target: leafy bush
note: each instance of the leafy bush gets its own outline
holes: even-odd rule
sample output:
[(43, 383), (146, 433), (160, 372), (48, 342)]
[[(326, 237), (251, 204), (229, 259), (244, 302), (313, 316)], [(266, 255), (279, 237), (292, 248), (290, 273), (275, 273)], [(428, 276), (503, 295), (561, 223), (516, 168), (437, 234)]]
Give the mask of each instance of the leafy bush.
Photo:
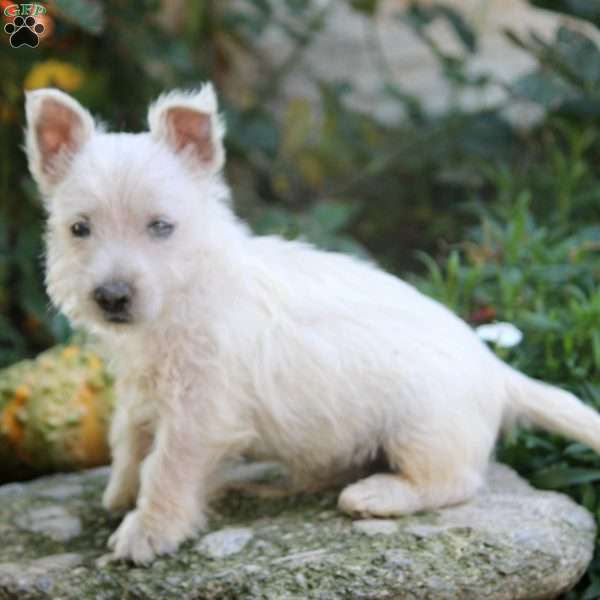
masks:
[[(444, 260), (437, 262), (428, 256), (422, 256), (428, 271), (413, 280), (422, 290), (445, 303), (474, 325), (491, 320), (510, 321), (524, 332), (524, 341), (514, 349), (497, 348), (497, 352), (511, 364), (533, 376), (571, 390), (600, 411), (600, 225), (590, 218), (600, 207), (598, 182), (580, 148), (589, 146), (589, 132), (566, 130), (563, 124), (550, 129), (561, 139), (568, 134), (565, 150), (558, 151), (556, 139), (545, 151), (545, 166), (519, 177), (505, 171), (494, 171), (488, 174), (497, 189), (497, 199), (483, 210), (478, 202), (468, 207), (479, 215), (479, 224), (471, 230), (466, 240), (452, 248)], [(583, 504), (600, 520), (600, 497), (597, 485), (600, 480), (600, 457), (581, 445), (546, 433), (519, 430), (509, 432), (499, 450), (500, 458), (515, 467), (537, 486), (566, 492)], [(595, 598), (600, 595), (600, 578), (597, 561), (578, 591), (568, 597)], [(576, 174), (576, 183), (566, 184)]]

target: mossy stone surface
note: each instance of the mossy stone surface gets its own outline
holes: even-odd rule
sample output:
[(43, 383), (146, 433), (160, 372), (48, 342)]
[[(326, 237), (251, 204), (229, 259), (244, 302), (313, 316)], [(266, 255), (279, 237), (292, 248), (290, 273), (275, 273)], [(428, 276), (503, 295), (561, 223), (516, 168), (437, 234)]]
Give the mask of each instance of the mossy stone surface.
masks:
[(365, 522), (359, 525), (337, 511), (335, 492), (274, 499), (265, 499), (232, 493), (215, 503), (209, 526), (211, 537), (203, 543), (203, 537), (187, 542), (174, 557), (160, 559), (147, 569), (108, 561), (105, 544), (119, 520), (106, 514), (100, 504), (101, 491), (106, 482), (107, 469), (47, 477), (25, 484), (12, 484), (0, 488), (0, 600), (61, 599), (77, 600), (236, 599), (286, 600), (389, 599), (539, 599), (556, 597), (575, 584), (591, 560), (596, 532), (593, 519), (586, 510), (561, 494), (536, 491), (505, 466), (491, 466), (487, 486), (472, 503), (441, 511), (385, 521), (388, 525)]

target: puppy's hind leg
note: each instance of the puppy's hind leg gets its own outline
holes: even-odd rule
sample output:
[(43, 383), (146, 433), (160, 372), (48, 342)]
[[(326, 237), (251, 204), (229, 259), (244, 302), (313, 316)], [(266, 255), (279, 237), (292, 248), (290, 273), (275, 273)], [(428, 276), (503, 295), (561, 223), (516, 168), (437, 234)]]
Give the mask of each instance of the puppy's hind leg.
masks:
[(463, 452), (450, 452), (435, 445), (422, 447), (401, 444), (394, 448), (386, 448), (392, 472), (372, 475), (346, 487), (339, 496), (338, 505), (342, 511), (354, 516), (367, 517), (388, 517), (406, 515), (425, 510), (431, 510), (468, 501), (476, 492), (482, 483), (487, 457), (485, 450), (482, 456), (473, 455), (473, 460), (466, 460)]
[(420, 483), (411, 481), (400, 473), (376, 474), (361, 480), (345, 488), (340, 495), (338, 505), (342, 511), (354, 516), (367, 517), (389, 517), (406, 515), (425, 510), (430, 510), (468, 501), (474, 494), (480, 484), (481, 479), (475, 474), (465, 472), (457, 475), (456, 479), (450, 484), (444, 481), (440, 485), (430, 484), (425, 486)]

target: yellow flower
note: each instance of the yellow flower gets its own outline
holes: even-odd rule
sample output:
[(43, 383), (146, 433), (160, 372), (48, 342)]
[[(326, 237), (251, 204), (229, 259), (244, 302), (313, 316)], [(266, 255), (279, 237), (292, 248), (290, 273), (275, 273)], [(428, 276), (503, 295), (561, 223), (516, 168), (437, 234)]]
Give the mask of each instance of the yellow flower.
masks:
[(24, 84), (25, 89), (29, 90), (48, 87), (57, 87), (66, 91), (72, 92), (78, 89), (83, 82), (84, 76), (81, 70), (68, 63), (55, 60), (48, 60), (41, 63), (37, 63), (30, 71), (25, 79)]
[(103, 368), (103, 364), (99, 357), (95, 355), (89, 355), (88, 358), (88, 364), (93, 371), (99, 371)]
[(66, 346), (62, 351), (62, 356), (67, 359), (78, 357), (80, 350), (77, 346), (69, 345), (71, 346)]
[(28, 398), (30, 396), (31, 392), (30, 388), (26, 385), (24, 384), (19, 386), (18, 386), (15, 391), (15, 397), (16, 397), (23, 400)]

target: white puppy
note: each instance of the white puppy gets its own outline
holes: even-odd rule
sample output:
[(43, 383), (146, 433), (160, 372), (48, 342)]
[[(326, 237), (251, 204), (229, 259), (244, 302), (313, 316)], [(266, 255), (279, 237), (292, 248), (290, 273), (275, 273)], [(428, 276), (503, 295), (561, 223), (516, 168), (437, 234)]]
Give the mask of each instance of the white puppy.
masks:
[(338, 506), (349, 514), (387, 516), (437, 508), (469, 500), (480, 486), (501, 425), (508, 416), (522, 416), (600, 450), (600, 417), (569, 393), (525, 377), (496, 358), (460, 318), (402, 281), (365, 262), (276, 237), (255, 237), (232, 213), (228, 188), (222, 176), (224, 128), (211, 85), (196, 92), (166, 94), (149, 108), (149, 134), (103, 133), (77, 101), (54, 89), (28, 93), (26, 143), (30, 169), (45, 199), (47, 210), (47, 287), (52, 300), (76, 326), (85, 326), (100, 337), (114, 358), (118, 384), (118, 402), (111, 435), (113, 470), (103, 501), (108, 509), (133, 508), (109, 542), (116, 556), (147, 564), (157, 555), (169, 553), (204, 524), (207, 496), (218, 486), (223, 463), (246, 452), (283, 461), (300, 489), (324, 484), (383, 453), (392, 471), (363, 478), (342, 490)]

